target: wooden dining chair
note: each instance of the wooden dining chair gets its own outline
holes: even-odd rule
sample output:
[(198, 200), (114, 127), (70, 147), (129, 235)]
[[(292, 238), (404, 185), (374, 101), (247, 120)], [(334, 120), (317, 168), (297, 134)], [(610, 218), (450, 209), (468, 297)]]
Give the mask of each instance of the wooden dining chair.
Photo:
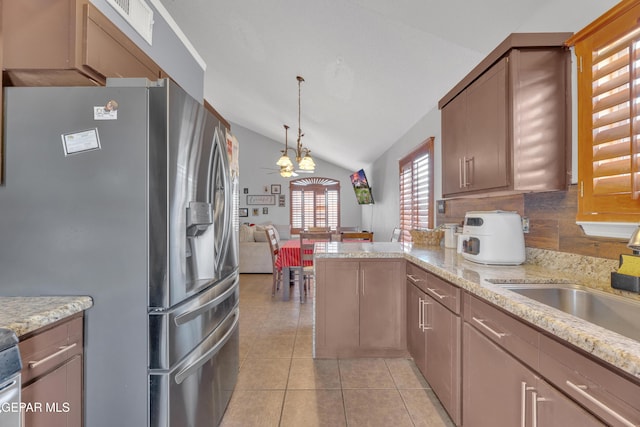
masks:
[(310, 293), (310, 288), (314, 275), (314, 269), (313, 265), (309, 265), (305, 266), (305, 261), (313, 263), (313, 253), (315, 243), (324, 241), (328, 242), (332, 242), (332, 233), (328, 232), (301, 232), (299, 237), (300, 239), (300, 263), (301, 263), (299, 279), (298, 284), (299, 282), (300, 301), (303, 303), (308, 291)]
[(308, 232), (328, 232), (330, 231), (330, 227), (308, 227)]
[(273, 228), (268, 227), (264, 230), (267, 235), (267, 240), (269, 244), (272, 262), (273, 271), (272, 296), (279, 290), (280, 286), (283, 282), (282, 269), (276, 266), (277, 259), (280, 253), (279, 243)]
[(343, 232), (345, 233), (341, 233), (343, 243), (345, 240), (354, 241), (364, 241), (373, 242), (373, 232)]

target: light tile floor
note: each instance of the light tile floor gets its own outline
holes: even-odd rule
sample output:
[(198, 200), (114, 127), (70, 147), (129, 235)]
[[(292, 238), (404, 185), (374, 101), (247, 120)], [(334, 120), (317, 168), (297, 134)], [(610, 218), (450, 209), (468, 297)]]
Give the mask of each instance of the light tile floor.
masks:
[(222, 422), (222, 426), (261, 426), (303, 427), (322, 426), (398, 426), (454, 426), (411, 359), (312, 359), (312, 336), (313, 306), (311, 298), (304, 304), (300, 304), (297, 290), (293, 293), (291, 301), (281, 301), (281, 289), (275, 297), (271, 297), (271, 274), (242, 274), (240, 280), (240, 371), (237, 385)]

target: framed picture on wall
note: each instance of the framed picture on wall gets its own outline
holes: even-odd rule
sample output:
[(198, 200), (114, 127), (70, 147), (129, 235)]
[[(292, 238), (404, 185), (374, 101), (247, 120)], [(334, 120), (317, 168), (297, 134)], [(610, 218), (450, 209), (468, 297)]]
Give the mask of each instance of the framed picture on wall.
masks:
[(239, 208), (239, 217), (248, 217), (248, 208)]
[(281, 185), (279, 184), (271, 184), (271, 194), (280, 194), (281, 192)]
[(268, 212), (268, 207), (263, 207), (262, 212), (265, 216), (266, 215), (270, 212)]
[(281, 207), (285, 207), (285, 195), (279, 195), (278, 198), (278, 206)]
[(255, 216), (259, 216), (259, 209), (257, 208), (253, 208), (252, 211), (252, 215)]
[(247, 199), (246, 204), (249, 205), (276, 205), (276, 195), (247, 195)]

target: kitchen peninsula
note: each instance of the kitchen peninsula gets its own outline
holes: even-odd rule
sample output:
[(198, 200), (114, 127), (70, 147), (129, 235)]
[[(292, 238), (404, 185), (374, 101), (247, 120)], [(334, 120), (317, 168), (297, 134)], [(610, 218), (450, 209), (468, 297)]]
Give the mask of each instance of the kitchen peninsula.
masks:
[[(573, 420), (584, 419), (586, 425), (598, 425), (603, 422), (614, 425), (634, 425), (640, 421), (640, 342), (608, 330), (509, 290), (504, 284), (522, 283), (575, 284), (603, 289), (609, 285), (601, 279), (576, 276), (574, 268), (528, 263), (518, 266), (487, 266), (464, 260), (454, 249), (416, 248), (399, 243), (377, 242), (373, 243), (330, 243), (316, 245), (315, 259), (317, 283), (314, 334), (314, 358), (332, 357), (322, 352), (333, 345), (322, 336), (328, 318), (335, 320), (345, 306), (345, 292), (336, 295), (341, 301), (336, 306), (329, 291), (322, 297), (328, 283), (325, 273), (333, 265), (342, 265), (346, 262), (379, 264), (404, 262), (406, 275), (401, 288), (395, 280), (388, 283), (401, 296), (387, 299), (396, 309), (398, 300), (404, 301), (399, 317), (403, 319), (397, 335), (407, 347), (396, 347), (399, 356), (405, 348), (421, 367), (410, 345), (406, 344), (412, 322), (411, 312), (420, 305), (423, 314), (418, 316), (421, 330), (447, 339), (449, 373), (439, 390), (434, 380), (425, 375), (455, 423), (460, 425), (462, 419), (485, 417), (491, 422), (490, 412), (495, 411), (507, 420), (520, 421), (520, 417), (535, 412), (538, 419), (561, 413)], [(348, 273), (356, 277), (348, 295), (366, 294), (371, 278), (355, 270)], [(414, 287), (423, 293), (423, 297), (414, 301), (408, 296)], [(535, 250), (527, 249), (527, 259), (546, 258)], [(437, 309), (449, 315), (450, 321), (437, 321)], [(537, 397), (550, 399), (530, 409)], [(427, 344), (425, 356), (440, 346)], [(331, 307), (331, 317), (322, 313), (323, 307)], [(554, 253), (548, 258), (561, 259), (566, 254)], [(397, 317), (389, 316), (393, 310), (384, 314), (395, 324)], [(445, 333), (433, 330), (445, 324)], [(391, 357), (373, 354), (368, 357)]]

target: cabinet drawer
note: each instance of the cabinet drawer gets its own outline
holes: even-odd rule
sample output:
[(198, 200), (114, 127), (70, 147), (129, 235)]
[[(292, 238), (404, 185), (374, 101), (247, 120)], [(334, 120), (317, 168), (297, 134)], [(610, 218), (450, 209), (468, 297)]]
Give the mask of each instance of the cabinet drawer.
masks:
[(461, 304), (461, 289), (442, 279), (428, 272), (413, 264), (407, 263), (407, 280), (416, 286), (424, 292), (456, 314), (460, 314)]
[(58, 325), (41, 333), (37, 333), (29, 338), (19, 343), (20, 352), (23, 366), (21, 373), (22, 377), (22, 383), (25, 384), (61, 365), (66, 361), (83, 352), (83, 317), (78, 317)]
[(610, 425), (615, 426), (640, 425), (640, 385), (633, 382), (582, 354), (546, 336), (540, 336), (540, 369), (548, 381)]
[(466, 293), (464, 293), (464, 317), (466, 322), (473, 326), (479, 331), (531, 367), (537, 368), (538, 364), (538, 346), (540, 333), (516, 319), (494, 307)]

